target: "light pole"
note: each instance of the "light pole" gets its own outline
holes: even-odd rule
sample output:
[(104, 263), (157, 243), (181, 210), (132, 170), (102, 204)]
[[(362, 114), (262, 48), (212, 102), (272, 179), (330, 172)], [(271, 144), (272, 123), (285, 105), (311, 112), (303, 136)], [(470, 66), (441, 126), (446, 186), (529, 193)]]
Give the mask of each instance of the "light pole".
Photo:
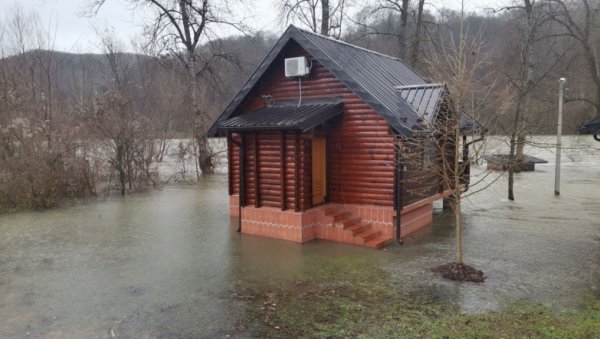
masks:
[(561, 155), (561, 143), (562, 125), (563, 103), (563, 99), (564, 85), (567, 79), (563, 78), (559, 78), (559, 96), (558, 111), (557, 134), (556, 159), (555, 176), (555, 186), (554, 193), (556, 196), (560, 195), (560, 177)]

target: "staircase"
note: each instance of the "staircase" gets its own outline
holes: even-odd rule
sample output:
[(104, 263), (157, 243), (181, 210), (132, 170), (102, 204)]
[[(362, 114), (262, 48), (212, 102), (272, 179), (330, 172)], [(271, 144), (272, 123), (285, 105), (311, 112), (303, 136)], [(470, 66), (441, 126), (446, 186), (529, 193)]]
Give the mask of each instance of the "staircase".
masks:
[(370, 223), (364, 221), (359, 217), (354, 215), (349, 211), (345, 210), (342, 206), (332, 206), (325, 209), (325, 216), (332, 218), (334, 226), (341, 226), (344, 232), (348, 234), (352, 239), (354, 244), (374, 248), (383, 248), (391, 239), (383, 236), (380, 231), (374, 229)]

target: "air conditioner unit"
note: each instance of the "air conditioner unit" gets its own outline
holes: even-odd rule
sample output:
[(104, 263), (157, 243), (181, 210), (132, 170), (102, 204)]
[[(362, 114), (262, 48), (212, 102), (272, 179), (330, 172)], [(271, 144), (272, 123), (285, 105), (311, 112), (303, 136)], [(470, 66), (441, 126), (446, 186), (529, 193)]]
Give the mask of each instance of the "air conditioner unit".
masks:
[(285, 58), (285, 77), (291, 77), (304, 76), (310, 74), (310, 68), (308, 65), (308, 61), (306, 57), (296, 57), (292, 58)]

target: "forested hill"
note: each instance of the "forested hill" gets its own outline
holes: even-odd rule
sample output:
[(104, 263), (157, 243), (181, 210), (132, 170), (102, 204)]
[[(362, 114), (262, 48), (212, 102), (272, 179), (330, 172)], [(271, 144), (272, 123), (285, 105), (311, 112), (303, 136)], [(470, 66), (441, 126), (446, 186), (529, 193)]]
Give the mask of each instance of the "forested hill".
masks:
[[(89, 93), (93, 91), (104, 91), (111, 86), (112, 75), (107, 71), (109, 67), (107, 54), (82, 54), (36, 49), (18, 55), (5, 58), (3, 62), (7, 68), (22, 76), (21, 81), (34, 83), (45, 80), (47, 93), (48, 87), (62, 99), (74, 98), (84, 93)], [(117, 52), (115, 56), (129, 69), (134, 81), (140, 82), (139, 74), (143, 65), (155, 62), (155, 58), (141, 54)], [(51, 84), (47, 85), (49, 80)]]
[[(0, 68), (4, 81), (0, 82), (0, 90), (19, 96), (1, 103), (12, 115), (23, 116), (31, 113), (31, 106), (40, 100), (45, 101), (45, 111), (50, 107), (55, 120), (61, 117), (69, 119), (80, 116), (93, 96), (114, 87), (117, 76), (129, 87), (139, 112), (168, 124), (172, 130), (183, 132), (189, 129), (191, 117), (187, 103), (187, 92), (176, 57), (171, 55), (160, 57), (114, 51), (111, 62), (108, 54), (75, 54), (37, 49), (32, 50), (1, 60)], [(481, 88), (472, 90), (472, 102), (478, 102), (479, 118), (488, 124), (491, 133), (505, 134), (511, 129), (515, 102), (515, 91), (510, 88), (518, 80), (520, 63), (519, 33), (522, 26), (520, 16), (511, 11), (498, 15), (486, 16), (475, 14), (468, 15), (464, 21), (467, 37), (480, 43), (478, 50), (482, 64), (475, 75), (480, 81)], [(549, 38), (538, 41), (532, 54), (535, 59), (535, 85), (532, 91), (530, 111), (525, 114), (530, 135), (554, 133), (557, 96), (557, 80), (561, 77), (568, 77), (565, 133), (574, 133), (577, 126), (593, 117), (597, 110), (587, 103), (594, 100), (593, 80), (583, 63), (580, 48), (565, 39), (550, 38), (552, 31), (545, 33)], [(347, 28), (339, 38), (350, 43), (404, 59), (433, 82), (446, 82), (444, 72), (437, 72), (445, 66), (436, 55), (442, 49), (448, 50), (459, 37), (460, 19), (456, 12), (445, 11), (435, 16), (429, 15), (417, 53), (412, 53), (416, 45), (414, 26), (409, 22), (404, 28), (395, 13), (375, 17)], [(205, 114), (213, 118), (222, 110), (277, 40), (277, 35), (264, 33), (222, 39), (201, 47), (198, 53), (208, 69), (200, 76)]]
[[(26, 51), (0, 60), (0, 73), (4, 81), (0, 81), (0, 94), (5, 93), (0, 104), (13, 117), (27, 117), (32, 114), (31, 110), (43, 101), (44, 111), (50, 107), (53, 118), (69, 120), (80, 117), (94, 95), (105, 92), (114, 87), (117, 80), (127, 87), (132, 94), (142, 115), (158, 117), (162, 115), (164, 122), (169, 124), (174, 131), (185, 132), (191, 119), (189, 109), (184, 108), (187, 94), (181, 70), (172, 56), (159, 57), (114, 51), (106, 54), (79, 54), (37, 49)], [(219, 41), (219, 51), (224, 57), (211, 62), (211, 69), (200, 80), (205, 89), (206, 103), (204, 108), (209, 115), (213, 116), (221, 111), (276, 41), (274, 36), (260, 34), (255, 36), (236, 37)]]

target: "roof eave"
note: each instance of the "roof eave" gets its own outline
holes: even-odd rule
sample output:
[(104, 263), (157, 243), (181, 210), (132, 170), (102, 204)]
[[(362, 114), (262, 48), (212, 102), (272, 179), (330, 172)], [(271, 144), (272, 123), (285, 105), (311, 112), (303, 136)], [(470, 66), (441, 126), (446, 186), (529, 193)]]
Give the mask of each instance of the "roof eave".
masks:
[[(326, 122), (342, 113), (344, 109), (344, 104), (338, 97), (333, 99), (337, 101), (332, 102), (333, 105), (326, 107), (320, 112), (309, 117), (306, 120), (291, 124), (286, 125), (281, 123), (259, 124), (240, 126), (222, 125), (228, 121), (226, 120), (217, 124), (217, 132), (230, 131), (254, 131), (277, 130), (295, 130), (303, 132), (307, 131), (317, 126)], [(263, 111), (259, 110), (253, 113), (259, 113)]]

